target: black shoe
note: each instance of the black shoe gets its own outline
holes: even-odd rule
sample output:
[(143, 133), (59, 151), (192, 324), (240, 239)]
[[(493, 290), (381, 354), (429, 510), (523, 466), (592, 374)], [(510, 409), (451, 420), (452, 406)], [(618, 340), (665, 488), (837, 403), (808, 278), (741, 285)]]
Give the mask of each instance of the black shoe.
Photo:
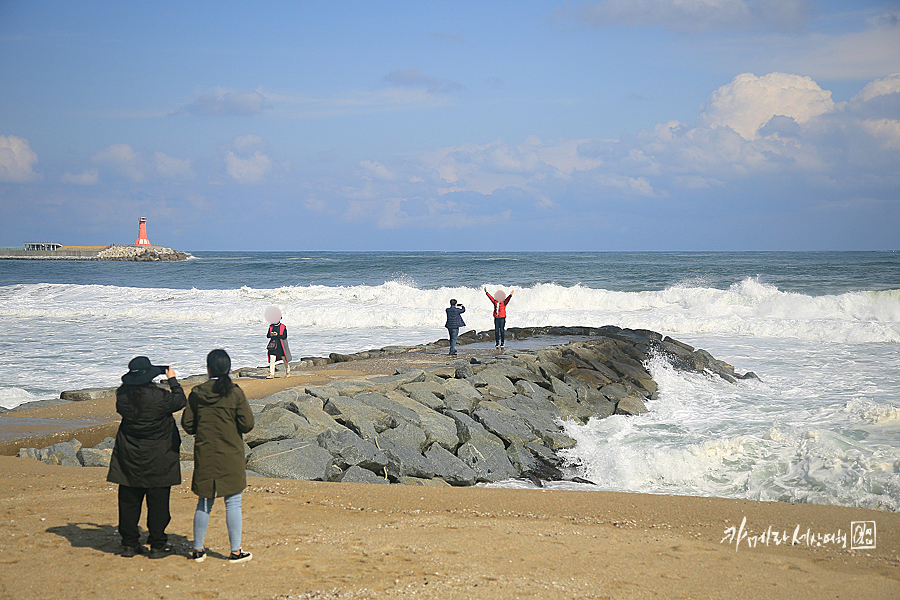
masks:
[(193, 550), (192, 552), (191, 559), (196, 562), (203, 562), (206, 558), (206, 553), (205, 549), (203, 550)]
[(143, 547), (139, 545), (137, 546), (127, 546), (123, 546), (121, 554), (122, 557), (130, 558), (140, 554), (144, 553)]
[(240, 549), (237, 553), (233, 552), (229, 555), (228, 559), (229, 563), (239, 563), (248, 561), (252, 559), (252, 553), (244, 552)]
[(167, 545), (162, 547), (156, 548), (151, 548), (147, 558), (153, 559), (157, 559), (164, 558), (174, 553), (174, 549), (171, 545)]

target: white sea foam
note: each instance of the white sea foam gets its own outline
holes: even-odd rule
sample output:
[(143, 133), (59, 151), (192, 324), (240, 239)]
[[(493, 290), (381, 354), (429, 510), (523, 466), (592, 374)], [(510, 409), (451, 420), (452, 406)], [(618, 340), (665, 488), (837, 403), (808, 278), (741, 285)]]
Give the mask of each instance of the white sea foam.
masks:
[[(516, 291), (510, 306), (508, 326), (539, 326), (557, 324), (599, 326), (613, 323), (621, 326), (647, 328), (673, 334), (696, 333), (846, 342), (844, 343), (900, 342), (900, 291), (858, 292), (816, 297), (784, 292), (747, 278), (726, 290), (701, 287), (674, 287), (659, 291), (621, 292), (543, 283)], [(377, 286), (289, 286), (272, 289), (191, 290), (43, 284), (13, 286), (0, 290), (0, 313), (16, 319), (129, 319), (139, 324), (147, 320), (168, 323), (203, 321), (224, 325), (249, 325), (261, 323), (264, 307), (275, 303), (283, 308), (286, 324), (308, 328), (343, 329), (395, 328), (440, 328), (443, 324), (445, 304), (453, 296), (468, 307), (464, 317), (471, 328), (492, 329), (491, 307), (480, 288), (418, 289), (412, 281), (400, 279)]]
[[(863, 399), (843, 400), (847, 385), (840, 374), (845, 366), (838, 361), (816, 363), (817, 376), (812, 378), (788, 355), (775, 362), (760, 358), (766, 381), (740, 381), (734, 386), (718, 378), (678, 372), (657, 358), (648, 365), (659, 386), (659, 397), (649, 403), (651, 413), (637, 417), (615, 416), (586, 424), (566, 423), (566, 433), (579, 441), (575, 448), (564, 453), (585, 477), (605, 489), (660, 493), (681, 493), (766, 500), (848, 505), (894, 511), (900, 510), (900, 448), (897, 443), (900, 432), (896, 406)], [(863, 390), (879, 379), (880, 369), (861, 368), (851, 374)], [(886, 368), (898, 367), (891, 361)]]

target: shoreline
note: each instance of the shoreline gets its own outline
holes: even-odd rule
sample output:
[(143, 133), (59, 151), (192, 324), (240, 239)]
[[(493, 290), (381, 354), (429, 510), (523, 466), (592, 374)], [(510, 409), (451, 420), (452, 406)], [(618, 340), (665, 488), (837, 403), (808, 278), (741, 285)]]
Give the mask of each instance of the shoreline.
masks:
[[(0, 581), (0, 598), (118, 597), (167, 598), (200, 595), (219, 598), (299, 599), (304, 598), (621, 598), (644, 597), (758, 598), (764, 596), (806, 598), (842, 597), (895, 598), (900, 587), (900, 514), (849, 507), (600, 491), (567, 491), (340, 483), (250, 477), (243, 498), (244, 529), (243, 547), (254, 554), (252, 562), (226, 565), (227, 539), (222, 503), (217, 503), (207, 539), (210, 558), (200, 565), (188, 559), (195, 496), (190, 492), (190, 475), (183, 471), (181, 484), (172, 488), (170, 539), (178, 554), (162, 560), (119, 557), (115, 485), (106, 482), (106, 468), (52, 466), (30, 459), (0, 455), (0, 534), (8, 543), (0, 545), (4, 576)], [(285, 388), (392, 374), (398, 366), (443, 365), (447, 355), (423, 348), (413, 352), (309, 366), (277, 379), (236, 378), (249, 397), (263, 397)], [(5, 413), (0, 419), (87, 419), (115, 415), (114, 398), (100, 398)], [(850, 549), (852, 523), (875, 523), (875, 548)], [(459, 348), (462, 357), (493, 354), (472, 346)], [(118, 427), (117, 418), (96, 426)]]

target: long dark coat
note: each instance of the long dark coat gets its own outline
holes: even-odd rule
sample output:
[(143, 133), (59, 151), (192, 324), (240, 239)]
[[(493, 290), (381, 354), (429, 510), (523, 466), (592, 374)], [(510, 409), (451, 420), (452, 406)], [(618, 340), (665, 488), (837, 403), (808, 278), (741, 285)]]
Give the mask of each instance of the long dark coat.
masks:
[(242, 491), (246, 486), (246, 462), (243, 435), (254, 428), (254, 416), (243, 392), (236, 384), (225, 396), (213, 393), (214, 379), (193, 388), (181, 421), (186, 432), (194, 435), (194, 467), (191, 490), (200, 497), (229, 496)]
[[(117, 390), (116, 410), (123, 418), (118, 430), (108, 472), (107, 481), (131, 487), (146, 488), (170, 487), (181, 483), (180, 468), (180, 437), (173, 414), (185, 407), (187, 401), (181, 386), (174, 377), (168, 380), (171, 391), (167, 392), (152, 383), (139, 386), (122, 385)], [(133, 390), (137, 393), (133, 400), (128, 393)]]

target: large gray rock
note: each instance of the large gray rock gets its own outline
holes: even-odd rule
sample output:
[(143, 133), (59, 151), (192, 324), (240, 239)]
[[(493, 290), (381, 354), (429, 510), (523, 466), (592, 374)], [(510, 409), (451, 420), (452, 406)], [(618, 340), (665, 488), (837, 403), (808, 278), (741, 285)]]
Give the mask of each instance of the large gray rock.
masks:
[(439, 410), (446, 407), (446, 403), (445, 399), (435, 394), (431, 391), (426, 389), (414, 389), (408, 392), (408, 397), (421, 404), (428, 407), (433, 410)]
[[(106, 437), (99, 443), (94, 446), (95, 449), (105, 450), (107, 449), (111, 451), (115, 446), (115, 437)], [(184, 435), (181, 436), (184, 437)]]
[(506, 449), (507, 455), (512, 465), (518, 474), (522, 474), (535, 469), (538, 463), (535, 457), (527, 447), (518, 442), (509, 445)]
[(511, 391), (507, 388), (494, 385), (489, 385), (477, 388), (481, 394), (483, 399), (489, 401), (495, 401), (501, 399), (513, 397), (516, 393), (515, 391)]
[(336, 380), (325, 386), (339, 395), (344, 396), (352, 397), (364, 392), (378, 392), (377, 386), (368, 380)]
[(576, 390), (556, 377), (550, 379), (552, 393), (558, 396), (574, 400), (577, 399), (577, 394)]
[(492, 369), (497, 371), (514, 384), (519, 381), (526, 381), (538, 385), (546, 386), (550, 383), (543, 377), (536, 374), (532, 371), (524, 366), (513, 364), (509, 364), (505, 361), (492, 366)]
[(115, 397), (117, 388), (91, 388), (79, 390), (61, 392), (60, 399), (70, 401), (82, 401), (93, 400), (102, 398)]
[[(545, 396), (528, 396), (520, 394), (512, 398), (499, 401), (501, 405), (515, 411), (516, 415), (523, 419), (539, 437), (541, 443), (551, 450), (556, 450), (575, 447), (576, 441), (564, 434), (561, 426), (558, 422), (564, 419), (558, 407)], [(614, 404), (607, 402), (611, 406), (614, 410)], [(598, 394), (598, 397), (605, 399)]]
[(467, 466), (462, 460), (438, 444), (433, 444), (425, 453), (425, 457), (430, 461), (433, 466), (435, 475), (450, 484), (457, 486), (465, 486), (474, 485), (477, 479), (477, 475), (475, 471)]
[(518, 474), (512, 465), (502, 443), (494, 442), (486, 437), (479, 437), (461, 445), (457, 452), (457, 457), (467, 466), (475, 472), (478, 481), (491, 482), (501, 481), (517, 477)]
[(308, 422), (300, 416), (282, 407), (270, 407), (255, 418), (255, 424), (253, 429), (244, 435), (244, 441), (252, 448), (270, 442), (294, 438), (299, 425), (308, 426)]
[(52, 465), (71, 466), (83, 466), (77, 457), (77, 452), (81, 449), (82, 445), (76, 438), (67, 442), (63, 442), (51, 445), (47, 449), (47, 457), (44, 462)]
[(420, 453), (424, 450), (427, 444), (427, 437), (424, 431), (418, 427), (407, 423), (402, 423), (396, 427), (383, 431), (378, 439), (379, 444), (389, 441), (397, 445), (407, 446)]
[(401, 386), (411, 383), (420, 381), (424, 381), (425, 377), (424, 371), (418, 370), (419, 371), (401, 373), (389, 376), (374, 377), (367, 380), (375, 386), (380, 393), (388, 391), (395, 390)]
[[(448, 408), (450, 408), (451, 398), (449, 397), (453, 395), (454, 405), (460, 404), (456, 396), (461, 396), (469, 407), (468, 411), (460, 411), (463, 412), (471, 412), (482, 399), (481, 393), (467, 380), (463, 379), (454, 379), (448, 381), (443, 385), (446, 391), (445, 398)], [(454, 407), (453, 410), (459, 410)]]
[(485, 428), (505, 441), (506, 445), (517, 443), (521, 445), (529, 441), (533, 441), (538, 437), (527, 422), (514, 411), (497, 402), (483, 401), (474, 412), (474, 416)]
[(334, 459), (335, 465), (344, 470), (352, 466), (358, 466), (371, 471), (376, 471), (385, 467), (388, 462), (386, 455), (372, 443), (362, 439), (351, 431), (345, 429), (339, 432), (327, 431), (319, 435), (317, 441), (319, 445), (330, 453)]
[(475, 375), (472, 365), (468, 361), (460, 360), (450, 362), (455, 368), (455, 378), (464, 380)]
[(560, 379), (565, 375), (565, 370), (555, 363), (556, 362), (544, 361), (539, 363), (539, 369), (544, 379), (552, 382), (552, 379)]
[(466, 443), (470, 441), (479, 439), (486, 438), (493, 443), (498, 443), (504, 445), (501, 439), (496, 436), (485, 429), (484, 426), (467, 415), (456, 411), (449, 411), (445, 414), (455, 421), (457, 429), (457, 437), (461, 443)]
[(48, 455), (47, 449), (29, 448), (20, 448), (17, 454), (17, 458), (27, 458), (45, 463)]
[(442, 399), (446, 393), (445, 389), (446, 379), (437, 378), (432, 380), (424, 380), (420, 382), (413, 382), (400, 386), (399, 390), (411, 396), (414, 391), (418, 390), (422, 390), (430, 392)]
[(111, 456), (111, 451), (94, 448), (82, 448), (77, 451), (77, 458), (81, 465), (85, 467), (109, 467)]
[(580, 381), (589, 385), (596, 389), (612, 382), (614, 379), (605, 376), (594, 369), (574, 369), (573, 371), (567, 374), (567, 376)]
[(470, 414), (477, 406), (480, 403), (482, 396), (479, 394), (477, 399), (470, 398), (462, 395), (453, 393), (455, 394), (448, 394), (444, 400), (446, 410), (460, 412)]
[(388, 415), (396, 424), (405, 423), (419, 426), (419, 418), (415, 411), (381, 394), (375, 393), (361, 393), (353, 396), (353, 400), (370, 406)]
[(249, 399), (248, 402), (255, 413), (259, 410), (268, 405), (277, 404), (284, 402), (296, 401), (301, 395), (301, 391), (295, 388), (289, 388), (276, 393), (261, 399)]
[(374, 443), (379, 433), (397, 425), (396, 420), (384, 412), (372, 406), (359, 402), (354, 399), (341, 396), (329, 398), (324, 406), (324, 411), (331, 416), (339, 423), (347, 427), (364, 439)]
[(649, 412), (643, 400), (638, 397), (632, 396), (619, 400), (616, 406), (615, 414), (622, 415), (634, 415), (643, 414)]
[(332, 455), (313, 441), (305, 441), (290, 439), (266, 443), (252, 449), (248, 458), (247, 468), (265, 477), (307, 480), (317, 480), (326, 481), (330, 479), (334, 472)]
[(451, 365), (440, 365), (426, 368), (426, 373), (445, 379), (455, 378), (456, 372), (456, 368)]
[(294, 438), (310, 440), (315, 439), (322, 433), (326, 431), (342, 431), (348, 429), (339, 423), (323, 409), (323, 399), (305, 394), (301, 394), (296, 400), (283, 401), (270, 406), (276, 406), (290, 411), (305, 419), (305, 425), (299, 421), (296, 423), (297, 427)]
[[(405, 476), (428, 478), (434, 477), (434, 467), (429, 460), (422, 455), (417, 437), (413, 436), (413, 440), (408, 439), (414, 427), (409, 425), (402, 425), (399, 429), (407, 429), (411, 431), (390, 433), (394, 430), (387, 431), (379, 440), (379, 446), (388, 458), (387, 472), (392, 481), (398, 481)], [(424, 432), (420, 438), (424, 444)]]
[(391, 392), (389, 398), (415, 412), (419, 420), (419, 426), (426, 435), (426, 446), (436, 443), (451, 451), (455, 450), (459, 443), (457, 436), (456, 424), (453, 419), (417, 402), (413, 399), (396, 392)]
[(513, 394), (515, 393), (515, 385), (503, 373), (500, 368), (494, 367), (493, 365), (482, 370), (468, 380), (477, 388), (492, 386), (496, 386)]
[(357, 466), (350, 466), (343, 474), (340, 481), (344, 483), (356, 483), (379, 484), (390, 484), (389, 480), (370, 471)]

